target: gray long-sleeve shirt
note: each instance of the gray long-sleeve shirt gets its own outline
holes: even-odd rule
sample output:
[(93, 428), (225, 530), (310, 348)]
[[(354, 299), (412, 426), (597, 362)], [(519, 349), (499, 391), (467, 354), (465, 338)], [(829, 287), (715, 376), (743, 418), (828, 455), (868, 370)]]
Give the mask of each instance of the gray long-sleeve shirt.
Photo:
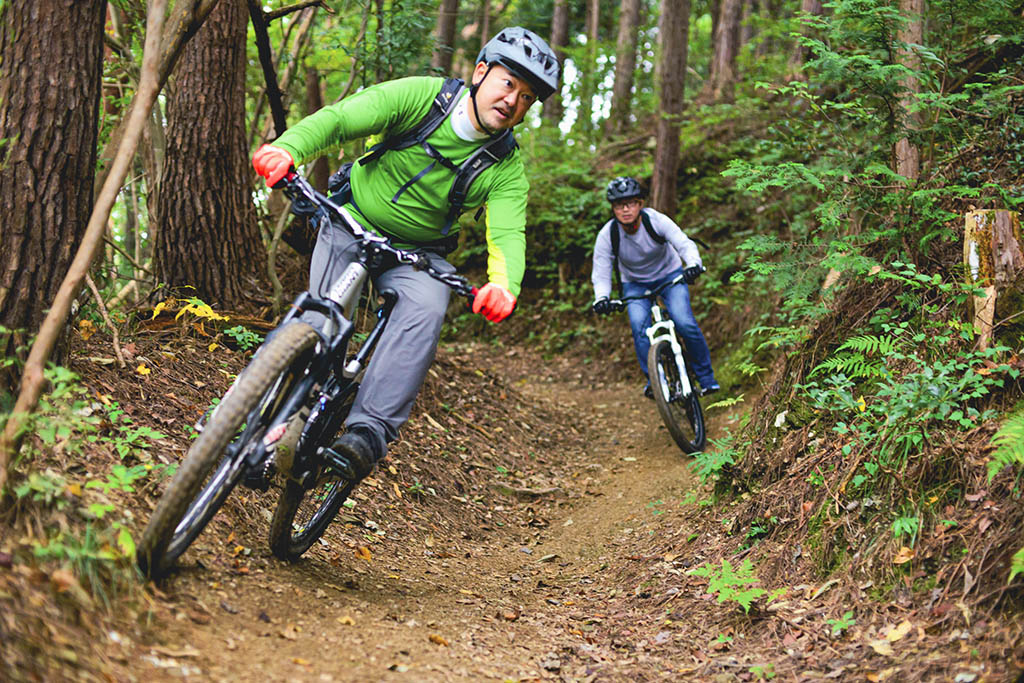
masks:
[(642, 224), (636, 232), (631, 235), (622, 230), (614, 218), (608, 221), (599, 232), (594, 246), (592, 280), (596, 299), (610, 296), (612, 289), (612, 248), (611, 233), (613, 229), (620, 231), (618, 266), (621, 280), (632, 282), (654, 282), (682, 266), (703, 265), (696, 245), (668, 216), (648, 207), (641, 210), (649, 216), (654, 232), (666, 239), (665, 244), (660, 244), (652, 238)]

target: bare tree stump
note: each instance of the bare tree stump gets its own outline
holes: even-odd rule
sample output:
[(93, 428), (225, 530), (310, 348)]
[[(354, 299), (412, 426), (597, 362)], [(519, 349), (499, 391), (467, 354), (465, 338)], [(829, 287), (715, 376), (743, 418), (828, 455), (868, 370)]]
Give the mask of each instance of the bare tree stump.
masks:
[(974, 324), (979, 336), (979, 345), (983, 350), (989, 346), (997, 316), (997, 299), (1008, 290), (1020, 290), (1018, 280), (1024, 271), (1024, 253), (1019, 214), (1008, 210), (973, 210), (965, 215), (964, 260), (970, 281), (975, 285), (984, 289), (984, 295), (973, 297), (974, 311)]

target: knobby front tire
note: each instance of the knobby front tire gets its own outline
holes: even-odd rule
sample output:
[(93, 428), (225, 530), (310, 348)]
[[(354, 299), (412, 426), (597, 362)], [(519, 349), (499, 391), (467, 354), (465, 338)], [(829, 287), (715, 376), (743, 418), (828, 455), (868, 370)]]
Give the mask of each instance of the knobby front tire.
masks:
[(706, 444), (706, 433), (704, 419), (697, 390), (691, 378), (691, 394), (687, 397), (682, 396), (682, 386), (681, 371), (669, 340), (661, 339), (652, 344), (648, 357), (648, 366), (654, 399), (661, 417), (676, 444), (686, 453), (695, 453), (703, 450)]
[[(273, 403), (284, 399), (290, 387), (281, 385), (297, 378), (301, 371), (296, 362), (309, 354), (320, 338), (312, 326), (297, 322), (277, 331), (262, 347), (212, 414), (169, 483), (150, 519), (137, 549), (137, 562), (145, 575), (155, 578), (166, 574), (180, 556), (195, 539), (221, 506), (245, 473), (244, 455), (247, 444), (262, 438), (264, 429), (248, 429), (249, 423), (272, 414), (277, 408)], [(233, 458), (224, 456), (230, 445), (235, 445)], [(244, 431), (245, 443), (236, 442)]]

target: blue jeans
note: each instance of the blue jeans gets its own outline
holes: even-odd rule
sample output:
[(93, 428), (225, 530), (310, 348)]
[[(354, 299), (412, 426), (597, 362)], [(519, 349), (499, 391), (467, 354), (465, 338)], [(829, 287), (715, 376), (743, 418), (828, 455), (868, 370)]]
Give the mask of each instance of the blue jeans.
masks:
[[(712, 367), (708, 345), (692, 311), (688, 288), (685, 283), (680, 282), (665, 289), (661, 294), (666, 309), (675, 326), (677, 334), (684, 343), (698, 381), (703, 389), (716, 384)], [(627, 310), (637, 357), (644, 374), (648, 375), (648, 355), (651, 343), (645, 332), (651, 324), (652, 303), (649, 298), (628, 301)], [(681, 268), (654, 282), (622, 282), (622, 297), (642, 296), (645, 291), (654, 289), (677, 278), (683, 272)]]

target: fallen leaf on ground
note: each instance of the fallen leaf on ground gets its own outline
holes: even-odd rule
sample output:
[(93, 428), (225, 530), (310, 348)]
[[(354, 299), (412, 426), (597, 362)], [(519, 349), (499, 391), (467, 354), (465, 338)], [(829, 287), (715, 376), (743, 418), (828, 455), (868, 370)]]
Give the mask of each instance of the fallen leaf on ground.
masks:
[(888, 641), (884, 639), (880, 639), (869, 642), (872, 649), (878, 654), (886, 656), (894, 656), (895, 652)]
[(912, 560), (915, 555), (915, 550), (906, 546), (902, 546), (899, 550), (893, 560), (893, 564), (903, 564)]
[(363, 546), (359, 546), (356, 552), (358, 556), (368, 562), (372, 561), (372, 553), (367, 547)]
[(909, 633), (914, 628), (910, 621), (905, 620), (898, 626), (890, 630), (886, 637), (891, 642), (895, 642), (901, 639)]
[(429, 635), (429, 640), (434, 643), (442, 646), (449, 647), (449, 642), (445, 638), (439, 635), (435, 634)]

